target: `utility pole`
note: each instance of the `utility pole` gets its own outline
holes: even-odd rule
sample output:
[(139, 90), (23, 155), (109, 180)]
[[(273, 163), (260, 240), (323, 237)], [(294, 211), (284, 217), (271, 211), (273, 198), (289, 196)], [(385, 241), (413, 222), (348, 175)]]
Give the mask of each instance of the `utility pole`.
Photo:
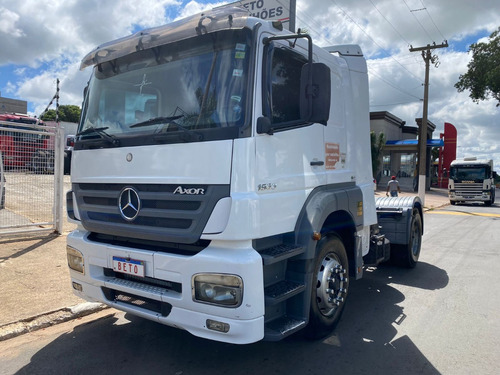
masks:
[(427, 129), (428, 113), (429, 67), (431, 61), (437, 67), (439, 64), (437, 60), (437, 56), (432, 56), (431, 50), (435, 49), (448, 47), (447, 40), (443, 44), (437, 45), (434, 42), (433, 45), (428, 44), (427, 46), (423, 47), (414, 48), (410, 45), (410, 52), (414, 52), (421, 51), (426, 68), (425, 73), (424, 93), (423, 116), (421, 126), (420, 126), (418, 143), (419, 147), (418, 160), (419, 167), (418, 190), (418, 194), (423, 206), (425, 203), (426, 173), (426, 167), (427, 157), (426, 153), (427, 141)]

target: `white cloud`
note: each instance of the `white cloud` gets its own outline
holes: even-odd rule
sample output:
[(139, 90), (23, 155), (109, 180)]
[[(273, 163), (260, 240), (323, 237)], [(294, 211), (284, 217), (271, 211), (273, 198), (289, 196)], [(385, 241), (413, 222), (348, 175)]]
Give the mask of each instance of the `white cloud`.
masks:
[(0, 33), (16, 38), (18, 38), (24, 35), (22, 29), (18, 28), (16, 25), (20, 17), (17, 13), (11, 11), (3, 7), (0, 7)]

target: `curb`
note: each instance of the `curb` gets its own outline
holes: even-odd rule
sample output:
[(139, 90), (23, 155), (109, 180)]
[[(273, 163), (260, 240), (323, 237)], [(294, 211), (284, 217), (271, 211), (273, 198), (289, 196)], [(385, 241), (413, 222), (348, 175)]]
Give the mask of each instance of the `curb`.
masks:
[(85, 302), (75, 306), (63, 308), (58, 310), (41, 314), (36, 316), (0, 326), (0, 342), (31, 332), (71, 320), (95, 313), (108, 308), (108, 306), (100, 303)]

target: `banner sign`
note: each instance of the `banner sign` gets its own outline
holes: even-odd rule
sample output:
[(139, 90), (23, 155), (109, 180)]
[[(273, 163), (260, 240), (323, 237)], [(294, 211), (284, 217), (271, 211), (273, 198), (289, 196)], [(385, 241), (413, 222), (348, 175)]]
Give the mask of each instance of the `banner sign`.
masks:
[(260, 18), (266, 20), (278, 20), (282, 22), (284, 27), (291, 30), (295, 23), (295, 0), (241, 0), (227, 5), (238, 5), (243, 7), (248, 10), (250, 16)]

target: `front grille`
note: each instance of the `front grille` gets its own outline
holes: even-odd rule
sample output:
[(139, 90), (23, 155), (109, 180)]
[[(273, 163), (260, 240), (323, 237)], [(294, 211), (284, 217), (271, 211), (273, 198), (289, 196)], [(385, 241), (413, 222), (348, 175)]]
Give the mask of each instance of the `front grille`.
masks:
[(483, 188), (483, 184), (481, 183), (455, 183), (455, 191), (461, 195), (465, 196), (476, 197), (480, 197), (482, 196)]
[[(112, 235), (126, 239), (130, 238), (151, 241), (190, 244), (197, 242), (217, 202), (230, 194), (229, 185), (184, 185), (179, 189), (180, 185), (162, 184), (97, 184), (85, 183), (81, 184), (73, 184), (73, 190), (75, 194), (83, 226), (90, 232)], [(119, 199), (122, 190), (130, 186), (138, 193), (141, 207), (137, 216), (132, 220), (128, 221), (120, 214)], [(197, 190), (204, 194), (179, 194), (179, 192), (196, 192)]]

